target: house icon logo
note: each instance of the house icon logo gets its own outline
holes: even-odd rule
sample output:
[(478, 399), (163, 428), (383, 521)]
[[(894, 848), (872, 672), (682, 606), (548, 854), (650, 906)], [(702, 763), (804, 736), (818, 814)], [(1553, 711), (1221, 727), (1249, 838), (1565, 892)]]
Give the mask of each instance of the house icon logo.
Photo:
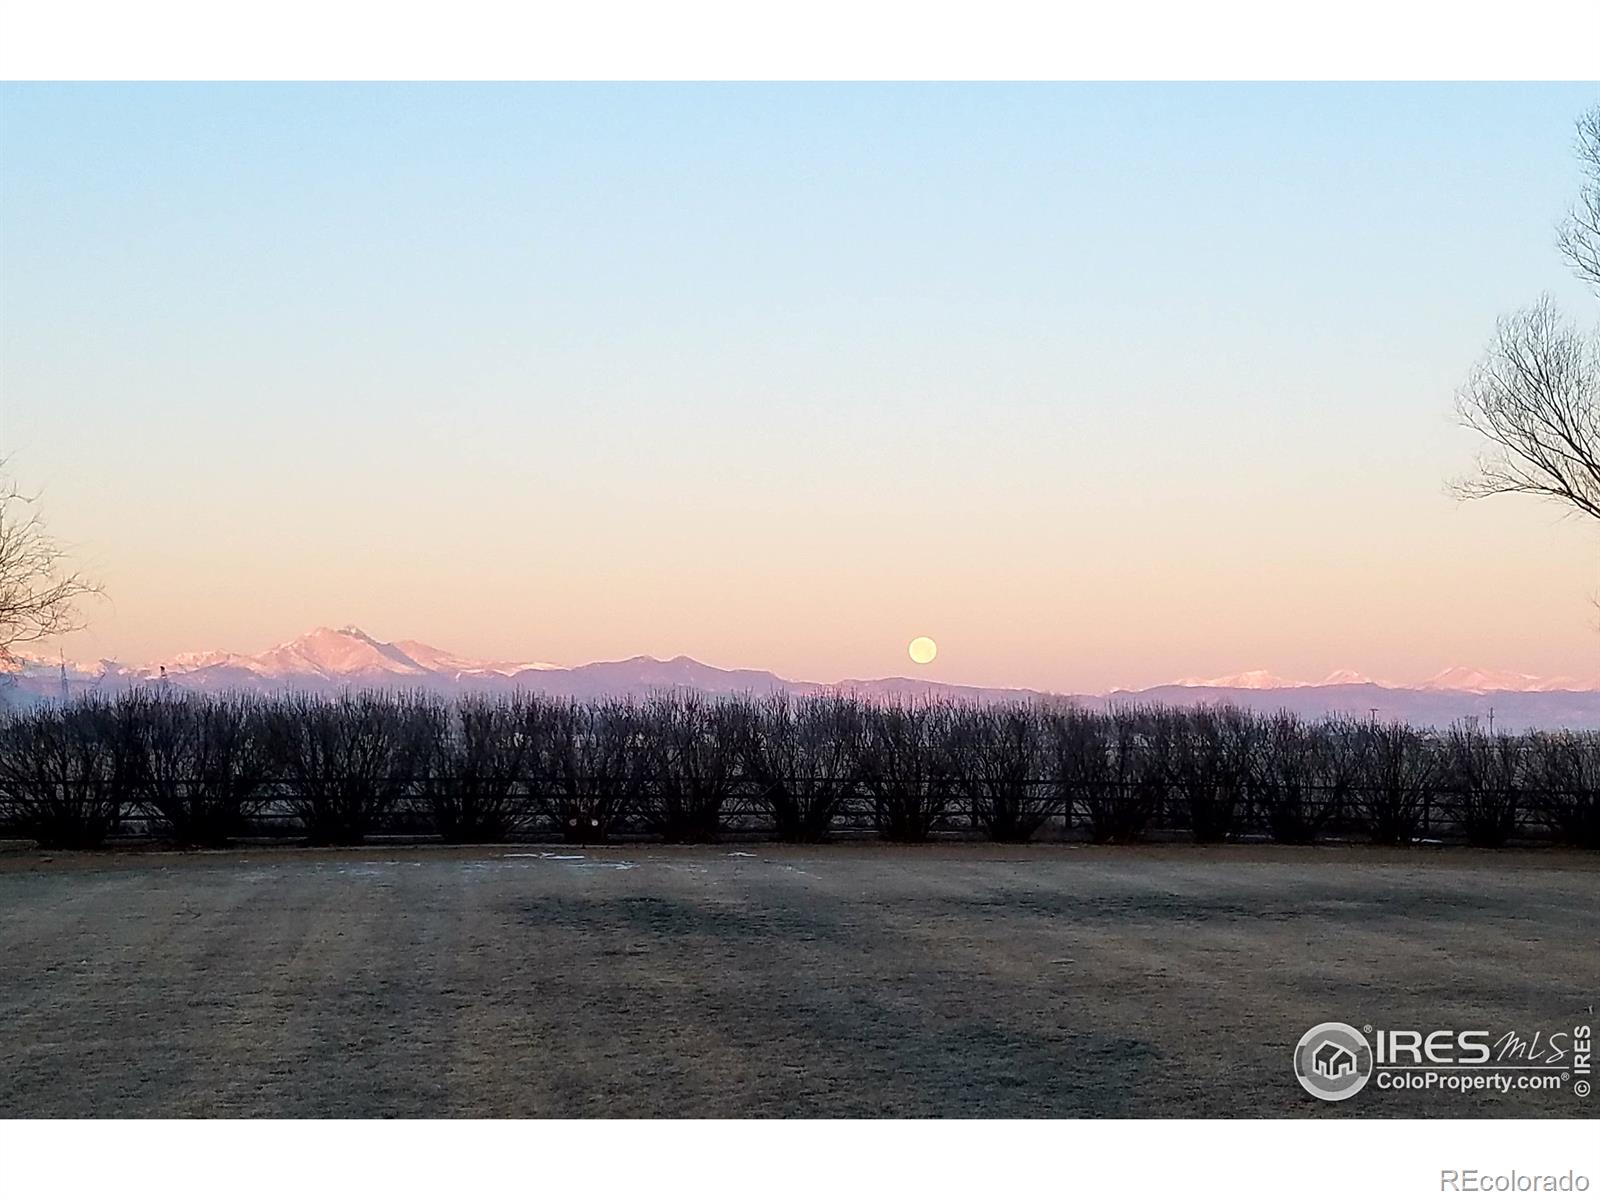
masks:
[(1312, 1056), (1313, 1071), (1328, 1079), (1336, 1079), (1356, 1071), (1356, 1058), (1353, 1052), (1331, 1040), (1324, 1040)]
[(1373, 1068), (1373, 1053), (1365, 1036), (1352, 1026), (1339, 1022), (1329, 1022), (1312, 1027), (1299, 1041), (1294, 1052), (1295, 1074), (1306, 1091), (1320, 1099), (1335, 1101), (1347, 1099), (1361, 1091), (1370, 1078)]

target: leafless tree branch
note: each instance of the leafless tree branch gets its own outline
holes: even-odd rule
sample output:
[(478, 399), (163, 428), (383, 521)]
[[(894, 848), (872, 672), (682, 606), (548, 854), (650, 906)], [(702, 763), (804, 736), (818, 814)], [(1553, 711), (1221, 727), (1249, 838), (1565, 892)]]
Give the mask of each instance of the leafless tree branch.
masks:
[(1452, 484), (1456, 495), (1466, 498), (1519, 493), (1554, 499), (1600, 520), (1600, 339), (1564, 322), (1552, 301), (1545, 297), (1537, 305), (1500, 320), (1489, 351), (1457, 394), (1457, 413), (1462, 424), (1487, 438), (1491, 447), (1479, 457), (1475, 473)]
[(100, 587), (69, 566), (64, 549), (47, 531), (37, 507), (37, 498), (22, 492), (10, 481), (0, 480), (0, 660), (11, 647), (62, 634), (80, 627), (78, 602), (100, 591)]
[(1576, 149), (1585, 177), (1578, 199), (1561, 227), (1558, 244), (1576, 275), (1600, 295), (1600, 105), (1581, 116), (1577, 123)]

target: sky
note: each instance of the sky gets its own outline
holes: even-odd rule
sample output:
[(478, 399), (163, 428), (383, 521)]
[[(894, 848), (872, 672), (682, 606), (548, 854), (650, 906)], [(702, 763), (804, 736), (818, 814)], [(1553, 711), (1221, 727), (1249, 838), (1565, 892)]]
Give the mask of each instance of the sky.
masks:
[[(1259, 668), (1311, 680), (1343, 667), (1406, 683), (1458, 664), (1550, 674), (1600, 674), (1600, 530), (1529, 498), (1458, 502), (1446, 490), (1479, 445), (1452, 420), (1452, 397), (1502, 315), (1547, 293), (1585, 324), (1600, 308), (1555, 252), (1554, 226), (1578, 191), (1572, 124), (1600, 86), (8, 85), (0, 89), (0, 451), (78, 560), (105, 586), (66, 653), (144, 662), (199, 648), (254, 652), (319, 625), (357, 624), (381, 639), (416, 638), (466, 655), (572, 663), (653, 653), (818, 680), (914, 673), (960, 682), (1084, 691)], [(906, 644), (920, 634), (938, 641), (937, 661), (914, 668)]]

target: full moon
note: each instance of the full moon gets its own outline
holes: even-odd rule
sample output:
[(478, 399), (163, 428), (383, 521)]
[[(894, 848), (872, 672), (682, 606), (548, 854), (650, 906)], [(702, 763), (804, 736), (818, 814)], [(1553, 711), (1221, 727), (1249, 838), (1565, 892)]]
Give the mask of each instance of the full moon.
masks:
[(920, 636), (913, 639), (908, 646), (908, 653), (912, 661), (920, 665), (924, 665), (933, 661), (937, 654), (937, 647), (933, 639), (925, 636)]

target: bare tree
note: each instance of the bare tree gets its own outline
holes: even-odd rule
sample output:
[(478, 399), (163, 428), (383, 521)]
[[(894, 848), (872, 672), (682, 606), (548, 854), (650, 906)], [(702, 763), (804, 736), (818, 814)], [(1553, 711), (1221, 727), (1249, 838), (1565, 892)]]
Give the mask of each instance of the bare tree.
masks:
[(364, 692), (324, 698), (302, 693), (284, 697), (268, 709), (264, 731), (277, 773), (288, 792), (291, 807), (300, 818), (312, 845), (356, 845), (376, 829), (399, 805), (422, 748), (427, 745), (425, 699), (419, 695)]
[(1559, 237), (1559, 246), (1577, 276), (1600, 295), (1600, 106), (1595, 106), (1578, 119), (1576, 149), (1585, 177), (1578, 199), (1563, 225)]
[[(1454, 483), (1453, 490), (1462, 498), (1521, 493), (1553, 499), (1600, 520), (1600, 337), (1566, 323), (1547, 296), (1534, 306), (1500, 320), (1488, 351), (1456, 396), (1460, 423), (1486, 437), (1491, 447), (1479, 457), (1475, 474)], [(1558, 245), (1576, 274), (1600, 294), (1600, 106), (1578, 119), (1577, 151), (1585, 176), (1578, 200), (1561, 229)]]
[(1496, 847), (1504, 845), (1517, 831), (1526, 770), (1527, 740), (1517, 735), (1485, 733), (1474, 718), (1452, 724), (1440, 756), (1440, 765), (1447, 794), (1470, 845)]
[(10, 481), (0, 480), (0, 661), (11, 647), (63, 634), (79, 627), (78, 602), (99, 589), (76, 571), (69, 568), (64, 550), (48, 533), (38, 511), (35, 497), (22, 493)]
[(568, 842), (601, 843), (640, 806), (650, 772), (644, 740), (644, 716), (633, 699), (614, 699), (585, 704), (574, 700), (535, 700), (529, 702), (527, 721), (535, 747), (533, 769), (545, 808)]
[(111, 706), (110, 716), (127, 796), (164, 835), (181, 846), (222, 847), (241, 832), (264, 805), (271, 767), (265, 735), (265, 706), (242, 696), (210, 697), (141, 690), (122, 694)]
[(942, 701), (885, 704), (868, 708), (859, 763), (861, 787), (871, 802), (880, 834), (891, 841), (924, 842), (949, 806), (955, 786), (950, 758), (954, 707)]
[(1457, 394), (1457, 411), (1462, 424), (1486, 437), (1492, 447), (1479, 457), (1475, 474), (1454, 484), (1455, 493), (1464, 498), (1520, 493), (1555, 499), (1600, 520), (1600, 353), (1595, 334), (1586, 335), (1563, 320), (1547, 297), (1534, 306), (1501, 320), (1489, 351)]
[(117, 735), (115, 713), (106, 701), (90, 698), (67, 707), (36, 710), (0, 721), (0, 804), (6, 820), (45, 849), (84, 849), (98, 846), (119, 827), (127, 804), (128, 764), (124, 743)]
[(835, 820), (856, 789), (863, 720), (862, 704), (851, 695), (829, 694), (797, 698), (780, 692), (755, 704), (742, 744), (742, 772), (753, 787), (757, 804), (769, 814), (780, 841), (817, 842), (827, 839)]
[(445, 842), (498, 842), (510, 835), (526, 808), (518, 786), (530, 782), (536, 747), (534, 736), (544, 728), (542, 705), (529, 704), (524, 698), (501, 699), (468, 695), (448, 704), (430, 696), (419, 701), (417, 787), (432, 814), (435, 827)]
[(1534, 811), (1539, 814), (1558, 839), (1590, 849), (1600, 849), (1600, 733), (1563, 731), (1533, 733), (1528, 739), (1526, 783)]
[(1361, 735), (1365, 744), (1360, 758), (1361, 776), (1356, 791), (1370, 836), (1376, 844), (1409, 845), (1424, 827), (1424, 818), (1437, 787), (1437, 744), (1423, 732), (1398, 722), (1383, 724), (1374, 719), (1363, 726)]
[(974, 825), (997, 841), (1026, 842), (1058, 811), (1060, 789), (1047, 781), (1051, 729), (1044, 712), (1033, 707), (1014, 705), (961, 705), (955, 710), (948, 734), (950, 766), (957, 787), (970, 806)]
[(694, 691), (662, 693), (648, 700), (643, 709), (643, 746), (650, 772), (650, 786), (639, 792), (640, 809), (647, 826), (671, 842), (718, 841), (723, 823), (723, 811), (732, 796), (740, 766), (740, 752), (752, 720), (751, 706), (742, 697), (713, 701)]

